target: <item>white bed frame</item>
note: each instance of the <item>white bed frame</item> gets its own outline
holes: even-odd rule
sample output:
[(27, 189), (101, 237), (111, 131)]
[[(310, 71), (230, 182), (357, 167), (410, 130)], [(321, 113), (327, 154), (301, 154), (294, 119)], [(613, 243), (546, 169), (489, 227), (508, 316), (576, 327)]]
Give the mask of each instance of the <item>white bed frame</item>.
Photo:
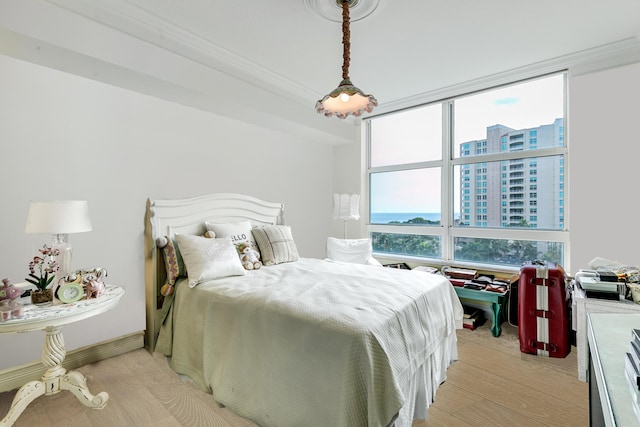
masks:
[(162, 297), (159, 291), (166, 278), (163, 256), (158, 256), (159, 251), (156, 244), (157, 238), (179, 234), (205, 234), (205, 221), (230, 222), (249, 220), (253, 225), (270, 224), (284, 224), (284, 205), (280, 203), (267, 202), (250, 196), (230, 193), (219, 193), (190, 198), (169, 200), (156, 200), (148, 199), (145, 218), (145, 237), (144, 241), (145, 259), (146, 317), (145, 347), (153, 353), (160, 328), (160, 313)]

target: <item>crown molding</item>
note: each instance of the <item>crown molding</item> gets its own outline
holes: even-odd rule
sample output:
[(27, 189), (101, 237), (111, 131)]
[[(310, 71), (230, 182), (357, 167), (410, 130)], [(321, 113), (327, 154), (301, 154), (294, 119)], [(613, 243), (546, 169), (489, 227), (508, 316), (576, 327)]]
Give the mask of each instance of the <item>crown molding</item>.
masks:
[(164, 79), (146, 74), (142, 71), (116, 64), (91, 56), (18, 33), (0, 27), (0, 54), (60, 71), (183, 105), (269, 129), (299, 136), (305, 140), (337, 145), (350, 143), (355, 140), (355, 126), (341, 125), (338, 120), (328, 120), (314, 112), (310, 114), (299, 106), (284, 99), (275, 97), (267, 105), (287, 114), (276, 115), (270, 110), (262, 109), (263, 103), (256, 105), (247, 102), (249, 95), (264, 91), (221, 73), (214, 77), (217, 85), (224, 87), (234, 86), (233, 92), (217, 92), (213, 94), (197, 90), (188, 84)]
[(125, 0), (112, 0), (101, 2), (86, 0), (42, 0), (48, 3), (85, 18), (199, 63), (240, 80), (304, 105), (313, 104), (323, 95), (274, 72), (257, 63), (253, 62), (193, 33)]
[[(175, 25), (145, 9), (125, 0), (41, 0), (57, 7), (190, 60), (235, 79), (277, 95), (299, 105), (312, 105), (324, 95), (289, 79), (195, 34), (187, 29)], [(571, 75), (575, 76), (640, 61), (640, 30), (635, 36), (616, 42), (546, 60), (476, 79), (380, 104), (374, 112), (358, 118), (348, 118), (343, 121), (357, 127), (363, 119), (410, 107), (541, 75), (568, 69)], [(305, 0), (306, 4), (326, 2), (332, 0)]]
[(367, 117), (371, 117), (419, 105), (442, 100), (513, 82), (569, 69), (570, 76), (577, 76), (633, 63), (640, 62), (640, 37), (632, 37), (627, 39), (558, 57), (476, 79), (389, 102), (379, 105), (375, 113)]

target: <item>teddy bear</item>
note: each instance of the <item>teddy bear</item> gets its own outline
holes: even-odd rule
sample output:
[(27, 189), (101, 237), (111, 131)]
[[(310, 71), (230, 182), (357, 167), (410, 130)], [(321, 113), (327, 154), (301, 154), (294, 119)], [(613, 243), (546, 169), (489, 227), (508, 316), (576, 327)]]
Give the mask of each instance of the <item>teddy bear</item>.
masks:
[(259, 252), (255, 250), (251, 247), (250, 243), (246, 243), (242, 242), (244, 243), (240, 243), (236, 246), (239, 253), (241, 261), (243, 266), (246, 270), (250, 270), (259, 269), (262, 265)]

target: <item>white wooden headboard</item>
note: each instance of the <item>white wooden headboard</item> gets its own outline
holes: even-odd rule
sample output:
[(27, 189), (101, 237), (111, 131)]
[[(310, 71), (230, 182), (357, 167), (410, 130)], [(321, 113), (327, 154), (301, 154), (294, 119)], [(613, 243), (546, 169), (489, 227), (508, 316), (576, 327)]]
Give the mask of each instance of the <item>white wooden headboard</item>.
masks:
[(162, 256), (158, 256), (157, 239), (164, 236), (172, 236), (176, 234), (205, 234), (205, 221), (220, 222), (234, 222), (248, 220), (254, 225), (267, 224), (284, 224), (284, 204), (268, 202), (246, 195), (227, 193), (217, 193), (192, 198), (168, 200), (156, 200), (148, 199), (145, 220), (145, 261), (146, 319), (145, 345), (152, 353), (160, 328), (160, 312), (162, 296), (159, 291), (166, 278), (166, 273)]

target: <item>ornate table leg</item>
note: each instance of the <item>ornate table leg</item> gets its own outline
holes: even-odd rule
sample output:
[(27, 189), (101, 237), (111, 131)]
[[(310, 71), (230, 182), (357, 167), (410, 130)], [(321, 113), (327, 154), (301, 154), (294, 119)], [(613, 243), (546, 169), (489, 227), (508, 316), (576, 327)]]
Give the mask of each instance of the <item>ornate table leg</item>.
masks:
[(45, 389), (42, 381), (32, 381), (22, 386), (15, 395), (10, 408), (5, 418), (0, 421), (0, 426), (5, 427), (12, 426), (19, 416), (30, 403), (38, 397), (45, 394)]
[(96, 395), (91, 394), (87, 386), (85, 377), (80, 373), (76, 371), (67, 372), (61, 365), (66, 355), (61, 328), (57, 327), (49, 327), (45, 329), (47, 335), (45, 345), (43, 349), (42, 358), (43, 364), (50, 368), (44, 373), (43, 380), (46, 386), (45, 394), (49, 395), (57, 393), (61, 390), (67, 390), (74, 394), (82, 404), (88, 407), (99, 409), (105, 408), (109, 397), (106, 392), (102, 392)]
[(106, 406), (109, 396), (107, 392), (101, 392), (96, 395), (91, 394), (87, 386), (85, 377), (80, 373), (76, 371), (70, 371), (61, 378), (60, 387), (61, 389), (69, 391), (75, 395), (81, 403), (88, 407), (98, 409), (102, 409)]
[(74, 394), (85, 406), (102, 410), (106, 405), (109, 397), (105, 391), (94, 395), (89, 392), (85, 377), (80, 373), (76, 371), (67, 372), (61, 365), (66, 355), (63, 336), (60, 327), (47, 327), (44, 347), (42, 353), (42, 364), (48, 368), (45, 372), (41, 381), (33, 381), (24, 385), (19, 389), (5, 418), (0, 421), (0, 427), (8, 427), (12, 425), (28, 405), (39, 396), (56, 394), (61, 390), (67, 390)]
[(43, 375), (42, 379), (45, 384), (45, 394), (49, 395), (58, 393), (60, 390), (59, 378), (67, 372), (61, 365), (66, 355), (63, 336), (60, 327), (45, 327), (46, 336), (45, 339), (45, 344), (42, 351), (42, 362), (44, 366), (48, 367), (47, 371)]

